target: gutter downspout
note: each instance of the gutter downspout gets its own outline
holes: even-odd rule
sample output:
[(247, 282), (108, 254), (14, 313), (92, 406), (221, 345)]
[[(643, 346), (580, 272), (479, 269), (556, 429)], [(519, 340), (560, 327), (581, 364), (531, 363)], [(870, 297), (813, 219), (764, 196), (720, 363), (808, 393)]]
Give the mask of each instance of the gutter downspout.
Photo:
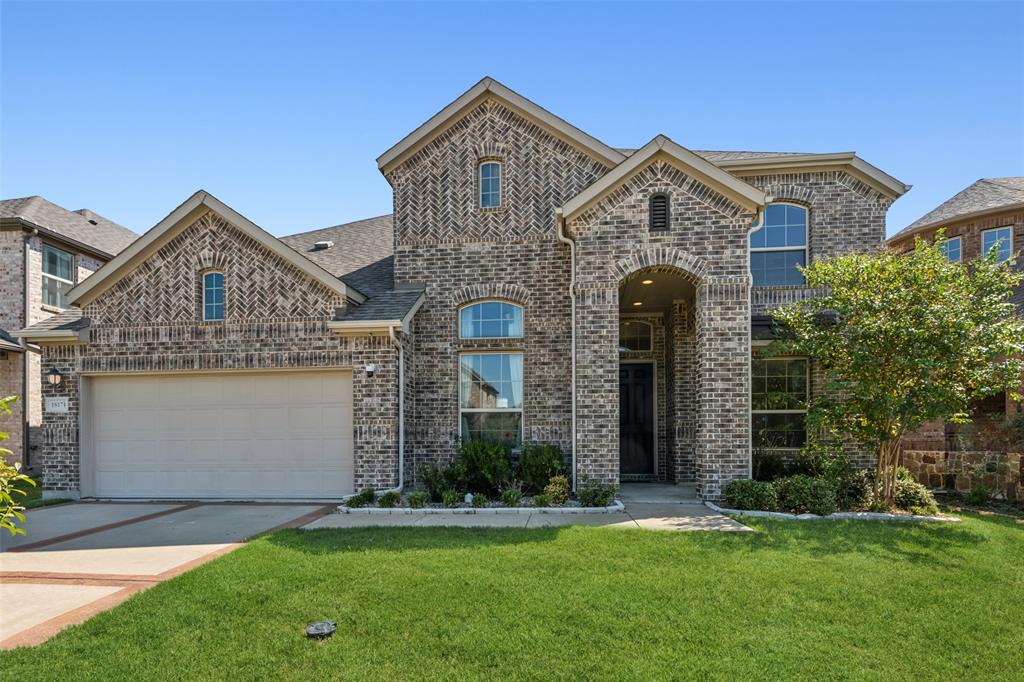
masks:
[(571, 306), (571, 464), (572, 490), (577, 490), (577, 455), (576, 451), (577, 421), (577, 392), (576, 311), (575, 290), (576, 282), (576, 254), (574, 241), (564, 235), (564, 219), (561, 208), (555, 210), (556, 234), (558, 241), (569, 246), (570, 254), (570, 281), (568, 290)]
[(392, 343), (398, 352), (398, 380), (399, 384), (398, 393), (398, 472), (399, 476), (397, 488), (393, 489), (397, 492), (402, 492), (404, 485), (404, 448), (405, 444), (404, 421), (404, 346), (396, 337), (394, 327), (389, 327), (389, 336)]

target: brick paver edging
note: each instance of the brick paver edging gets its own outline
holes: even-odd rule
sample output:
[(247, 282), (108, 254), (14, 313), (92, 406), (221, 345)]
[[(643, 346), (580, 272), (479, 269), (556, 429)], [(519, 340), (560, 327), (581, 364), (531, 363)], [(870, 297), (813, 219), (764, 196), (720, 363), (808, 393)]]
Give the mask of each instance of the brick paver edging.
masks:
[(477, 514), (506, 515), (531, 514), (535, 513), (550, 514), (625, 513), (625, 507), (621, 501), (616, 501), (613, 505), (602, 507), (527, 507), (505, 508), (468, 508), (464, 507), (448, 508), (427, 507), (419, 508), (398, 507), (394, 508), (364, 507), (350, 508), (341, 504), (337, 509), (338, 513), (349, 514), (392, 514), (401, 515), (424, 514)]
[(746, 516), (768, 518), (776, 518), (790, 520), (869, 520), (929, 522), (960, 522), (959, 518), (953, 517), (916, 515), (904, 515), (887, 513), (867, 512), (836, 512), (826, 516), (821, 516), (813, 514), (795, 514), (754, 510), (739, 510), (720, 507), (712, 502), (705, 501), (706, 506), (719, 513)]

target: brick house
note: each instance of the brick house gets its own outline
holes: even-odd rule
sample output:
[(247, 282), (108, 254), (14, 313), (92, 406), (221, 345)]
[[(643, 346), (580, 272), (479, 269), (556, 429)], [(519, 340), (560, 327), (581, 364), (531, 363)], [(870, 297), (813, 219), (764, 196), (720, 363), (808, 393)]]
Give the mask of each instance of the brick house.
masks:
[(795, 265), (849, 251), (882, 247), (886, 209), (909, 188), (851, 153), (693, 152), (660, 135), (637, 150), (614, 149), (487, 77), (379, 157), (377, 166), (393, 188), (393, 215), (277, 239), (201, 190), (69, 295), (76, 308), (19, 333), (43, 348), (43, 372), (61, 380), (44, 390), (68, 404), (44, 416), (44, 486), (48, 494), (114, 497), (334, 498), (368, 485), (381, 489), (415, 485), (417, 464), (450, 459), (460, 437), (558, 443), (573, 480), (694, 482), (701, 497), (717, 499), (725, 482), (750, 476), (752, 439), (771, 435), (779, 447), (798, 448), (804, 439), (802, 405), (820, 382), (801, 357), (752, 362), (752, 330), (763, 329), (771, 307), (811, 295)]
[(38, 446), (33, 437), (42, 420), (39, 355), (12, 336), (12, 332), (60, 313), (67, 307), (66, 296), (71, 287), (85, 279), (137, 237), (132, 231), (86, 209), (67, 210), (39, 196), (0, 200), (0, 397), (15, 395), (20, 399), (11, 406), (12, 415), (0, 414), (0, 430), (11, 436), (4, 445), (15, 453), (8, 458), (30, 466), (33, 447)]
[[(936, 488), (950, 488), (966, 492), (979, 483), (1012, 499), (1024, 499), (1024, 461), (1019, 453), (1007, 451), (1007, 443), (1000, 439), (1001, 427), (1007, 417), (1017, 413), (1019, 406), (1005, 394), (999, 394), (979, 402), (972, 411), (972, 422), (967, 428), (940, 421), (930, 423), (904, 439), (904, 462), (917, 476), (921, 482)], [(933, 241), (940, 229), (947, 240), (945, 248), (948, 257), (955, 261), (975, 260), (995, 249), (999, 261), (1015, 259), (1014, 267), (1020, 269), (1024, 263), (1019, 257), (1020, 245), (1024, 243), (1024, 177), (981, 178), (890, 238), (887, 243), (889, 247), (902, 252), (912, 250), (916, 238)], [(1018, 307), (1024, 307), (1024, 286), (1020, 286), (1012, 298)]]

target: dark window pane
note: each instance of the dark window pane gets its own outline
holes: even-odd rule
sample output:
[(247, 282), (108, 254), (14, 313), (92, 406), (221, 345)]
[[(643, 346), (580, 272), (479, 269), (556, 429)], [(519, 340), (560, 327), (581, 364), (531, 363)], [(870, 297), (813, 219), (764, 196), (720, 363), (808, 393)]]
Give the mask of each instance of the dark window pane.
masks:
[(522, 414), (517, 412), (475, 412), (469, 413), (463, 412), (461, 420), (461, 439), (466, 440), (479, 439), (506, 442), (511, 448), (518, 448), (522, 441), (521, 430)]
[(754, 448), (801, 448), (806, 442), (806, 431), (803, 413), (790, 413), (786, 414), (752, 414), (752, 440)]

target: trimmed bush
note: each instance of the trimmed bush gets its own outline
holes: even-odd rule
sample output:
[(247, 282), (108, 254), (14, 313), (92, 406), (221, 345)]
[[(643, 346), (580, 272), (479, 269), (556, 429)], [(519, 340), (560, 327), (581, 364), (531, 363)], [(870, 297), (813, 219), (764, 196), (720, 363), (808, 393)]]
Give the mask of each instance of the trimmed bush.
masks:
[(502, 504), (507, 507), (518, 507), (521, 503), (523, 494), (520, 486), (516, 483), (502, 491), (500, 498)]
[(533, 496), (533, 503), (535, 507), (552, 507), (552, 502), (550, 498), (547, 494), (541, 493)]
[(472, 507), (477, 508), (481, 508), (485, 507), (488, 501), (488, 497), (481, 493), (473, 493), (472, 498)]
[(562, 475), (552, 477), (544, 489), (544, 494), (548, 496), (554, 505), (560, 505), (565, 504), (568, 500), (570, 489), (570, 484), (568, 478)]
[(563, 461), (561, 449), (555, 444), (525, 444), (519, 459), (520, 472), (527, 490), (531, 492), (541, 492), (553, 477), (563, 473)]
[(409, 493), (408, 498), (409, 507), (414, 508), (424, 508), (429, 500), (429, 494), (424, 491), (416, 491)]
[(506, 444), (498, 441), (474, 439), (461, 443), (454, 463), (455, 473), (460, 489), (481, 492), (488, 496), (495, 496), (503, 485), (511, 479), (511, 453)]
[(895, 486), (895, 502), (897, 507), (915, 514), (934, 515), (938, 513), (937, 502), (929, 489), (915, 480), (897, 475)]
[(461, 498), (460, 494), (455, 490), (447, 490), (442, 493), (441, 497), (442, 505), (447, 508), (454, 508), (459, 505)]
[(614, 500), (617, 488), (613, 485), (604, 485), (600, 483), (585, 480), (583, 485), (577, 489), (577, 496), (583, 507), (602, 507), (609, 506)]
[(401, 494), (395, 491), (383, 493), (378, 500), (379, 506), (383, 508), (392, 508), (398, 506), (401, 500)]
[(837, 505), (840, 510), (845, 511), (864, 509), (870, 507), (873, 499), (873, 478), (871, 472), (859, 469), (850, 471), (842, 477), (836, 480)]
[(419, 466), (417, 470), (418, 479), (426, 489), (431, 501), (440, 502), (444, 491), (458, 487), (457, 477), (453, 465), (439, 466), (432, 461)]
[(358, 508), (368, 506), (373, 504), (376, 498), (376, 494), (374, 488), (366, 488), (359, 493), (350, 497), (345, 504), (351, 508)]
[(735, 480), (728, 483), (723, 491), (730, 508), (745, 510), (776, 511), (778, 507), (778, 498), (775, 486), (772, 482), (753, 480)]
[(837, 508), (837, 499), (835, 482), (825, 478), (816, 478), (804, 475), (796, 475), (778, 480), (775, 484), (778, 497), (778, 505), (780, 510), (795, 513), (810, 513), (825, 516), (835, 512)]

